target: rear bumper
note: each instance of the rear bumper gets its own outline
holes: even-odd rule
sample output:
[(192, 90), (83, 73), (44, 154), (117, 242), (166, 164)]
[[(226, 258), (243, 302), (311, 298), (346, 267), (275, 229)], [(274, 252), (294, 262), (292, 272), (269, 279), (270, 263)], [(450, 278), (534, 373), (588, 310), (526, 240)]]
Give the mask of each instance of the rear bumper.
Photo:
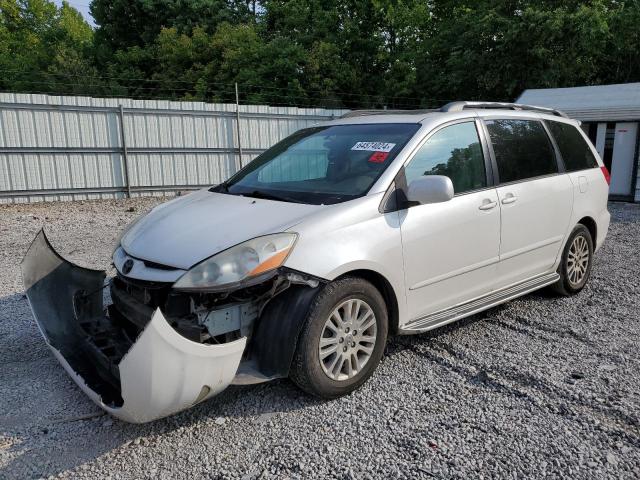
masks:
[(22, 263), (23, 277), (26, 293), (37, 324), (46, 342), (56, 357), (80, 388), (98, 405), (117, 418), (134, 423), (143, 423), (175, 413), (213, 396), (227, 387), (234, 379), (246, 345), (246, 337), (227, 343), (214, 345), (197, 343), (182, 336), (168, 324), (160, 309), (156, 309), (148, 323), (136, 339), (130, 339), (116, 321), (105, 314), (103, 296), (105, 273), (76, 266), (55, 253), (42, 230), (35, 238)]
[(609, 210), (605, 208), (601, 213), (597, 225), (597, 235), (596, 242), (594, 250), (597, 251), (601, 247), (605, 240), (607, 235), (610, 223), (610, 215)]

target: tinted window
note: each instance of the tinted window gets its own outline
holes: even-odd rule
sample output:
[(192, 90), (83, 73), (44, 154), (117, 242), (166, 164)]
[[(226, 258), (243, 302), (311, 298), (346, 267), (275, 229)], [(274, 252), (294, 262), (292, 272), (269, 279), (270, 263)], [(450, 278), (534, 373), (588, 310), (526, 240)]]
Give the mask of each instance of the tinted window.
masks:
[(419, 128), (420, 124), (385, 124), (335, 125), (310, 128), (299, 131), (283, 140), (259, 156), (230, 179), (211, 190), (223, 193), (295, 202), (319, 204), (334, 204), (364, 195)]
[(500, 181), (502, 183), (511, 182), (558, 172), (557, 164), (550, 141), (543, 126), (539, 121), (525, 120), (508, 120), (491, 120), (486, 122), (496, 159)]
[(445, 175), (452, 179), (455, 194), (486, 187), (486, 175), (483, 155), (477, 131), (474, 122), (451, 125), (440, 130), (430, 137), (427, 141), (418, 151), (405, 169), (407, 184), (423, 175)]
[(575, 171), (597, 167), (597, 161), (585, 140), (575, 127), (564, 123), (549, 121), (547, 123), (561, 153), (564, 164), (567, 171)]

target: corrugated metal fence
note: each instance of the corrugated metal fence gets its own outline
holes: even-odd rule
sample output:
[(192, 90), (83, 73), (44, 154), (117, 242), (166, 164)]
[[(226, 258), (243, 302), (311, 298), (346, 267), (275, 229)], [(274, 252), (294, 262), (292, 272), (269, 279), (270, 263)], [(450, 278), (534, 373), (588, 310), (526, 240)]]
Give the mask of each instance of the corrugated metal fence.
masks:
[(120, 198), (127, 195), (160, 195), (220, 183), (264, 150), (294, 131), (345, 114), (345, 110), (186, 102), (36, 95), (0, 93), (0, 203), (105, 198)]

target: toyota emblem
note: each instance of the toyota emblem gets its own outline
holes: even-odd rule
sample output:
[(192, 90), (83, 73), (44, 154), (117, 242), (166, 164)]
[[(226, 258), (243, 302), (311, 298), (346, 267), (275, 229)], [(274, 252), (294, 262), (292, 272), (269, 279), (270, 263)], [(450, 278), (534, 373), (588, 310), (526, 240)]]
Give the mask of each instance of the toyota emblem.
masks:
[(123, 274), (127, 275), (128, 274), (129, 274), (133, 267), (134, 263), (132, 259), (127, 259), (124, 263), (122, 268)]

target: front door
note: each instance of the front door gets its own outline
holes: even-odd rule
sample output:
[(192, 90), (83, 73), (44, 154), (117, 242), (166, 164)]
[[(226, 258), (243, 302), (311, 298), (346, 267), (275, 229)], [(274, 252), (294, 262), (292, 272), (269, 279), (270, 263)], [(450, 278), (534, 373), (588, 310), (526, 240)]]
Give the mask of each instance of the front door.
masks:
[(454, 186), (455, 197), (447, 202), (414, 206), (400, 213), (409, 320), (414, 320), (483, 295), (491, 290), (495, 275), (499, 252), (500, 212), (496, 190), (488, 185), (483, 149), (479, 140), (477, 126), (475, 120), (468, 120), (445, 126), (431, 134), (405, 167), (404, 172), (407, 184), (422, 175), (436, 174), (449, 176)]

